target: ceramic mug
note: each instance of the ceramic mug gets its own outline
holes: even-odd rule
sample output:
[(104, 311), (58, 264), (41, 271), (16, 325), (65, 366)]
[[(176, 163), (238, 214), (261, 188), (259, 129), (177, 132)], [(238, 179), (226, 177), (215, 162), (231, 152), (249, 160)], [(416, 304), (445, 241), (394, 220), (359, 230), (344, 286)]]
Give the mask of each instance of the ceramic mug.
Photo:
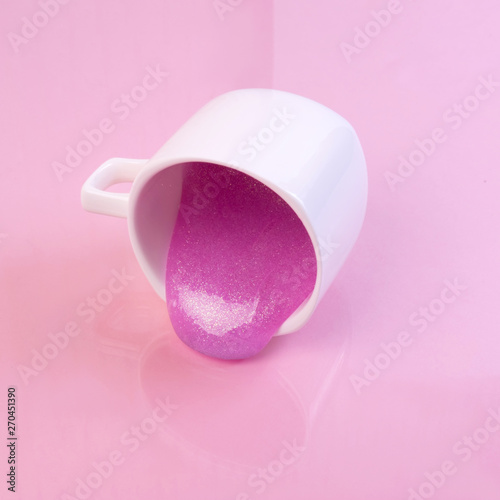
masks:
[[(156, 292), (165, 300), (165, 274), (168, 249), (179, 210), (182, 188), (183, 166), (193, 162), (215, 164), (239, 170), (265, 184), (289, 204), (306, 228), (316, 253), (317, 274), (314, 288), (309, 298), (282, 324), (276, 335), (291, 333), (304, 325), (331, 284), (358, 237), (365, 214), (367, 199), (367, 172), (362, 148), (353, 127), (342, 117), (325, 106), (303, 97), (282, 91), (263, 89), (244, 89), (226, 93), (212, 100), (190, 118), (150, 160), (137, 160), (114, 158), (107, 161), (94, 172), (83, 185), (81, 196), (83, 208), (91, 212), (127, 218), (131, 242), (140, 266)], [(113, 193), (105, 190), (113, 184), (132, 181), (130, 193)]]

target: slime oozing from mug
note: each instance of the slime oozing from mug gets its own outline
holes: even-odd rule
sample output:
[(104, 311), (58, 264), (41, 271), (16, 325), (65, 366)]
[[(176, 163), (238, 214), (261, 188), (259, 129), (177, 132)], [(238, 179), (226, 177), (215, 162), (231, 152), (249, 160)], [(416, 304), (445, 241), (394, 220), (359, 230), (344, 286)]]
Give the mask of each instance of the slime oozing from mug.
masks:
[(299, 218), (285, 201), (267, 186), (239, 171), (212, 164), (192, 163), (185, 166), (180, 206), (167, 257), (166, 276), (166, 297), (169, 314), (174, 330), (183, 342), (199, 352), (221, 359), (240, 359), (250, 357), (262, 349), (285, 321), (310, 295), (314, 287), (316, 276), (316, 260), (313, 246), (305, 228)]

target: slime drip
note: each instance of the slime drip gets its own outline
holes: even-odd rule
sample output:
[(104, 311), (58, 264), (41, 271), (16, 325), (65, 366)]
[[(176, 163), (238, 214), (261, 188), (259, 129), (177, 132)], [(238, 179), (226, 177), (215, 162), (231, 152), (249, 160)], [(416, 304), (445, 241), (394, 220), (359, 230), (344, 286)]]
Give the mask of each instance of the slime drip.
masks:
[(316, 261), (314, 249), (305, 227), (291, 208), (280, 196), (260, 182), (241, 172), (214, 164), (190, 163), (185, 166), (180, 206), (167, 257), (166, 276), (166, 300), (170, 318), (175, 332), (184, 343), (203, 354), (223, 359), (242, 359), (254, 355), (265, 346), (287, 318), (307, 299), (313, 290), (316, 278)]

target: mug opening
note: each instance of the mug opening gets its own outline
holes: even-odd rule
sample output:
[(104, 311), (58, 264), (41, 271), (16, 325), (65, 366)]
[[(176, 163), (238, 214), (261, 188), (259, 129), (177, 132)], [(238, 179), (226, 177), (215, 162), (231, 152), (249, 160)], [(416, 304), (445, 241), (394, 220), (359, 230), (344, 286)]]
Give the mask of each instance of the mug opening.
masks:
[[(248, 177), (269, 189), (292, 210), (298, 224), (306, 231), (313, 252), (316, 246), (311, 236), (311, 229), (304, 224), (304, 219), (294, 206), (281, 193), (261, 180), (228, 165), (224, 165), (213, 162), (185, 161), (161, 168), (145, 182), (139, 190), (134, 204), (131, 231), (134, 247), (140, 264), (156, 292), (165, 300), (165, 276), (168, 254), (174, 230), (178, 217), (196, 217), (205, 202), (215, 199), (220, 191), (227, 188), (224, 173), (236, 172), (240, 175)], [(306, 266), (314, 267), (314, 287), (303, 301), (282, 325), (277, 335), (291, 332), (300, 328), (310, 315), (315, 306), (318, 286), (319, 262), (316, 257), (313, 263), (310, 252), (308, 261), (303, 263), (304, 269), (298, 268), (290, 269), (288, 279), (291, 287), (300, 287)], [(203, 190), (194, 197), (188, 205), (181, 203), (183, 188), (187, 175), (197, 169), (205, 169), (211, 166), (220, 167), (208, 183), (203, 186)]]

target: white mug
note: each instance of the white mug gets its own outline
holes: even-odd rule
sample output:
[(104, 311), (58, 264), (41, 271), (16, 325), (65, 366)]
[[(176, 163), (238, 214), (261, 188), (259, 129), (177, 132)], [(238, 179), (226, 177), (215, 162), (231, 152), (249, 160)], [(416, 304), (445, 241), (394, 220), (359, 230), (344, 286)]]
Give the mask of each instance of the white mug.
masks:
[[(110, 159), (98, 168), (82, 186), (82, 205), (87, 211), (127, 218), (132, 246), (141, 267), (155, 291), (165, 300), (165, 275), (167, 254), (181, 199), (183, 164), (194, 162), (210, 163), (236, 169), (258, 180), (270, 188), (289, 204), (306, 228), (316, 253), (317, 273), (315, 285), (311, 295), (281, 326), (276, 335), (291, 333), (304, 325), (331, 284), (358, 237), (365, 214), (367, 199), (367, 171), (362, 149), (353, 127), (341, 116), (317, 102), (286, 92), (264, 89), (244, 89), (226, 93), (212, 100), (191, 117), (150, 160)], [(105, 191), (114, 183), (133, 181), (129, 194)]]

